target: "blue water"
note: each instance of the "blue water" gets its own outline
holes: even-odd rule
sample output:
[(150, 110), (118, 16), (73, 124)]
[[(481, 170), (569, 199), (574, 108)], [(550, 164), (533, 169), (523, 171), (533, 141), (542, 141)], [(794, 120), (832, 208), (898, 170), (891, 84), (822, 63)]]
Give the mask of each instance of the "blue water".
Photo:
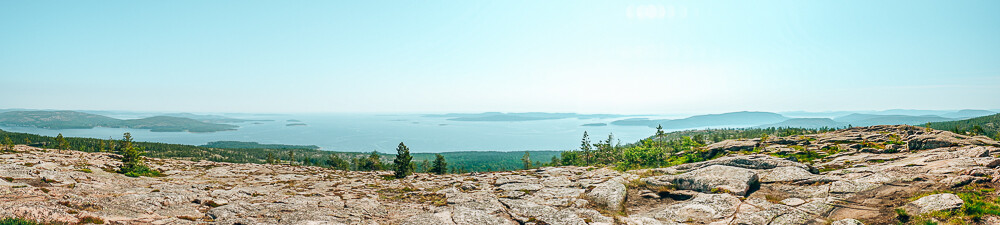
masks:
[[(624, 143), (630, 143), (656, 133), (654, 128), (639, 126), (619, 126), (611, 125), (600, 127), (580, 126), (589, 123), (606, 123), (623, 118), (599, 119), (569, 119), (509, 122), (484, 122), (450, 121), (445, 118), (425, 117), (418, 115), (322, 114), (304, 114), (279, 116), (239, 117), (245, 119), (270, 119), (275, 121), (236, 123), (239, 130), (207, 133), (169, 132), (152, 132), (140, 129), (106, 128), (54, 130), (23, 127), (0, 127), (2, 130), (54, 136), (60, 133), (68, 137), (114, 138), (119, 139), (124, 132), (131, 132), (135, 140), (180, 144), (201, 145), (211, 141), (252, 141), (268, 144), (318, 145), (324, 150), (341, 151), (367, 151), (392, 152), (400, 141), (405, 142), (412, 152), (479, 151), (565, 150), (578, 148), (583, 131), (588, 131), (593, 142), (606, 139), (608, 134), (614, 132), (615, 138)], [(288, 119), (299, 120), (308, 126), (286, 126)]]

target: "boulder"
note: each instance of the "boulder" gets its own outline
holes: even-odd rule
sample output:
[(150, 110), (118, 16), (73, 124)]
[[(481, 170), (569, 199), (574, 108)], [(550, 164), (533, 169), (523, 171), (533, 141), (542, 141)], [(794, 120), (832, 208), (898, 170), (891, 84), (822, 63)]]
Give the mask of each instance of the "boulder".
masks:
[(963, 200), (954, 194), (948, 193), (944, 193), (940, 194), (936, 194), (923, 197), (917, 200), (904, 205), (903, 209), (908, 213), (914, 215), (918, 215), (937, 211), (957, 209), (962, 207), (964, 203)]
[(654, 211), (653, 218), (671, 223), (708, 223), (717, 221), (731, 217), (735, 214), (741, 202), (739, 198), (728, 194), (699, 194), (690, 200), (675, 204), (670, 205)]
[(753, 140), (725, 140), (719, 142), (708, 145), (706, 149), (710, 150), (714, 154), (737, 151), (749, 151), (756, 147), (759, 141)]
[(611, 211), (619, 211), (623, 209), (622, 206), (626, 196), (626, 188), (624, 184), (625, 182), (623, 178), (617, 177), (609, 180), (603, 183), (596, 185), (591, 191), (586, 194), (591, 201)]
[(1000, 143), (982, 136), (969, 137), (969, 136), (960, 135), (947, 131), (936, 130), (911, 136), (907, 139), (908, 149), (915, 150), (933, 149), (937, 148), (964, 145), (981, 145), (998, 146)]
[(710, 166), (679, 175), (668, 175), (645, 178), (641, 180), (652, 186), (662, 186), (675, 187), (679, 189), (692, 190), (708, 193), (723, 191), (739, 196), (746, 196), (750, 192), (752, 187), (758, 184), (758, 178), (754, 171), (747, 169), (729, 166), (717, 165)]
[(688, 171), (715, 165), (720, 165), (750, 169), (771, 169), (781, 167), (798, 167), (808, 170), (812, 170), (808, 165), (782, 158), (779, 158), (767, 155), (733, 155), (707, 161), (695, 163), (683, 164), (671, 168), (680, 171)]

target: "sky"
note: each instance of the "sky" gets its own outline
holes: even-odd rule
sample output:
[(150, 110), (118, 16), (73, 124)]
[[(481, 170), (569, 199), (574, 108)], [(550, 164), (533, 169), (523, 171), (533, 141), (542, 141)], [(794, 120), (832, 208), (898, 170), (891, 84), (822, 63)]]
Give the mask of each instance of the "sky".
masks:
[(450, 1), (0, 1), (0, 108), (214, 112), (308, 113), (325, 112), (427, 113), (432, 112), (554, 112), (650, 114), (750, 111), (929, 109), (1000, 109), (1000, 1)]

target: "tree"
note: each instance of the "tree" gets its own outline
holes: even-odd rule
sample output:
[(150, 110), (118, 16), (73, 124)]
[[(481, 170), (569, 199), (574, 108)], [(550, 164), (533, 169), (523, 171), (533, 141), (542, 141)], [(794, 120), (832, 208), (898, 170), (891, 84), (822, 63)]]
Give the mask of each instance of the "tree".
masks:
[(105, 152), (105, 144), (103, 140), (99, 140), (98, 143), (98, 147), (97, 151), (100, 152)]
[(288, 153), (288, 157), (287, 161), (288, 161), (290, 165), (294, 165), (295, 160), (294, 151), (289, 150)]
[(348, 170), (350, 167), (349, 163), (341, 158), (335, 154), (330, 154), (328, 160), (327, 158), (326, 164), (330, 166), (331, 168), (339, 170)]
[(411, 164), (412, 157), (409, 153), (408, 147), (402, 142), (396, 147), (397, 154), (395, 159), (393, 160), (395, 169), (394, 174), (396, 178), (404, 178), (412, 173), (412, 169)]
[(10, 137), (5, 135), (4, 138), (3, 142), (4, 150), (9, 151), (14, 151), (14, 146), (13, 142), (10, 138)]
[(65, 150), (68, 149), (68, 144), (67, 142), (61, 133), (59, 133), (56, 138), (57, 145), (57, 149), (61, 150)]
[(433, 165), (430, 172), (441, 175), (447, 173), (447, 164), (443, 155), (439, 154), (435, 154), (435, 159), (433, 163)]
[(656, 134), (657, 137), (661, 137), (666, 134), (665, 133), (663, 130), (663, 129), (662, 125), (658, 124), (657, 128), (655, 129), (657, 129)]
[(382, 170), (381, 156), (380, 155), (379, 156), (377, 151), (372, 151), (370, 155), (365, 159), (360, 161), (360, 165), (358, 165), (358, 170), (365, 171), (371, 171)]
[(152, 170), (145, 165), (142, 156), (144, 152), (142, 149), (134, 146), (132, 137), (130, 133), (124, 133), (123, 138), (119, 147), (118, 152), (121, 152), (122, 156), (122, 166), (119, 172), (131, 177), (146, 176), (152, 176), (159, 175), (159, 172)]
[(530, 153), (527, 151), (525, 151), (525, 153), (522, 158), (521, 161), (522, 159), (524, 169), (529, 169), (533, 168), (532, 162), (530, 159)]
[(274, 154), (270, 152), (267, 153), (266, 163), (269, 164), (275, 164), (276, 162), (276, 160)]
[(581, 146), (580, 150), (584, 152), (584, 154), (585, 160), (588, 165), (590, 164), (591, 156), (591, 142), (590, 142), (588, 134), (586, 130), (583, 135), (583, 137), (581, 141)]
[(550, 166), (560, 166), (560, 162), (561, 162), (558, 156), (552, 156), (551, 160), (550, 161)]

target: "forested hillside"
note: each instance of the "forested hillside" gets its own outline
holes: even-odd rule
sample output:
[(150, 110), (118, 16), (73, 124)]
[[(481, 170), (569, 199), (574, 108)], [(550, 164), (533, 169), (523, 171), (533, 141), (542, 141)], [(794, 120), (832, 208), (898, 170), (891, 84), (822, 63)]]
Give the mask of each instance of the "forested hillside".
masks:
[(946, 130), (961, 134), (978, 135), (983, 135), (1000, 141), (1000, 114), (992, 114), (994, 115), (985, 116), (962, 120), (955, 121), (939, 122), (929, 123), (923, 126), (933, 128), (933, 129)]

